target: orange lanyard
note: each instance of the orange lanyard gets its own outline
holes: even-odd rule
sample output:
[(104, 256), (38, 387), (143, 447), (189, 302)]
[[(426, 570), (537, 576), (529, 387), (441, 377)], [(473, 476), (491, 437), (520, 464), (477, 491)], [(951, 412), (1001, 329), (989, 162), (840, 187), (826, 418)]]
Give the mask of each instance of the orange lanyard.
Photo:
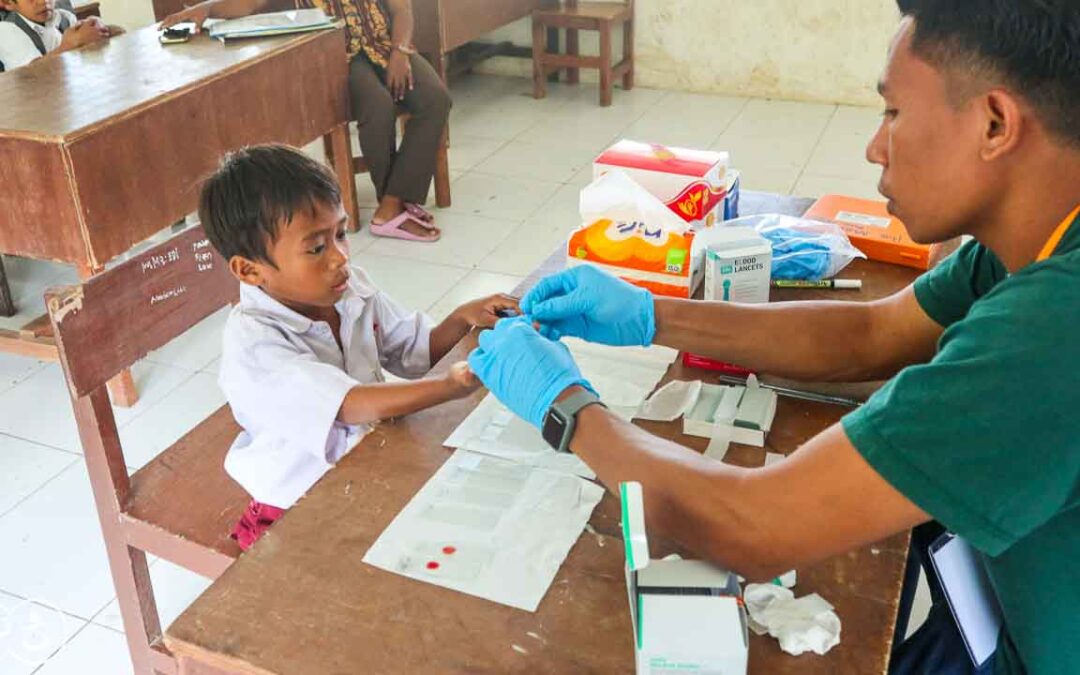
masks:
[(1054, 252), (1067, 231), (1080, 214), (1080, 206), (1077, 206), (1054, 231), (1049, 238), (1037, 257), (1036, 262), (1041, 262), (1049, 258)]

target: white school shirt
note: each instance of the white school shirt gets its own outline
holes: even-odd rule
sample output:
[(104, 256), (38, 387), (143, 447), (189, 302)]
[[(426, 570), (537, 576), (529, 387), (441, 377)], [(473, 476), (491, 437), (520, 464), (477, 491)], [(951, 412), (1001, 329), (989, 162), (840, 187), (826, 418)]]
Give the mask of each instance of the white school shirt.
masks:
[(370, 430), (370, 425), (345, 425), (335, 419), (346, 395), (355, 386), (383, 381), (382, 367), (399, 377), (419, 378), (431, 370), (429, 341), (433, 323), (424, 313), (406, 310), (376, 288), (363, 271), (353, 268), (345, 295), (335, 306), (341, 318), (341, 336), (344, 351), (339, 347), (327, 322), (311, 320), (281, 304), (257, 287), (242, 283), (239, 304), (232, 310), (225, 328), (219, 382), (242, 429), (225, 458), (225, 471), (259, 502), (285, 509), (290, 507)]
[[(0, 21), (0, 60), (7, 71), (23, 66), (42, 56), (30, 38), (17, 26), (7, 21)], [(40, 36), (47, 53), (59, 48), (62, 38), (62, 34), (59, 29), (62, 17), (66, 17), (70, 28), (78, 21), (73, 13), (57, 8), (43, 26), (20, 15), (17, 18)]]

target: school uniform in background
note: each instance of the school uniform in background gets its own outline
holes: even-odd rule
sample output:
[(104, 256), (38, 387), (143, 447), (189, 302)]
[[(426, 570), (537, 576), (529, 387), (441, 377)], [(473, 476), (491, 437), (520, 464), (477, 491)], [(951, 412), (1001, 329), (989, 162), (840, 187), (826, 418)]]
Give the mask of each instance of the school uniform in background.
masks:
[(61, 44), (63, 32), (76, 23), (76, 16), (67, 10), (56, 8), (51, 17), (43, 24), (28, 20), (16, 11), (8, 12), (0, 21), (0, 72), (9, 71), (27, 64), (58, 48)]

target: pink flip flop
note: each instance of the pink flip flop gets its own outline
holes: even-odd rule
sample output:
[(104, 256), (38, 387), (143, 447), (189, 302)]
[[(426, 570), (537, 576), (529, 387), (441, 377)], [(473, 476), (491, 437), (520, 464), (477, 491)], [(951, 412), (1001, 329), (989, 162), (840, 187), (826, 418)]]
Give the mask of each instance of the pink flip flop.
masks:
[(371, 233), (375, 236), (422, 242), (434, 242), (439, 240), (442, 234), (437, 234), (433, 237), (421, 237), (406, 230), (402, 227), (408, 222), (413, 222), (430, 231), (435, 229), (431, 224), (420, 219), (406, 211), (396, 217), (382, 224), (369, 223)]
[(408, 213), (415, 217), (428, 223), (433, 223), (435, 218), (434, 215), (419, 205), (414, 203), (405, 203), (405, 208)]

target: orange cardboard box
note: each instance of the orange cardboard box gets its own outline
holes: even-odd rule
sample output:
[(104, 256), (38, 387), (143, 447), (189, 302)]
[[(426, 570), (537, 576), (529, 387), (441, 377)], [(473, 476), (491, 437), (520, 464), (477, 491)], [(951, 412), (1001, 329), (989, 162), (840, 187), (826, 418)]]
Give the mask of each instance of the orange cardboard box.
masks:
[(910, 237), (903, 223), (888, 213), (885, 202), (866, 200), (838, 195), (826, 195), (821, 198), (804, 214), (803, 218), (836, 223), (845, 231), (854, 246), (866, 254), (869, 259), (901, 265), (923, 270), (929, 269), (931, 246), (915, 243)]

